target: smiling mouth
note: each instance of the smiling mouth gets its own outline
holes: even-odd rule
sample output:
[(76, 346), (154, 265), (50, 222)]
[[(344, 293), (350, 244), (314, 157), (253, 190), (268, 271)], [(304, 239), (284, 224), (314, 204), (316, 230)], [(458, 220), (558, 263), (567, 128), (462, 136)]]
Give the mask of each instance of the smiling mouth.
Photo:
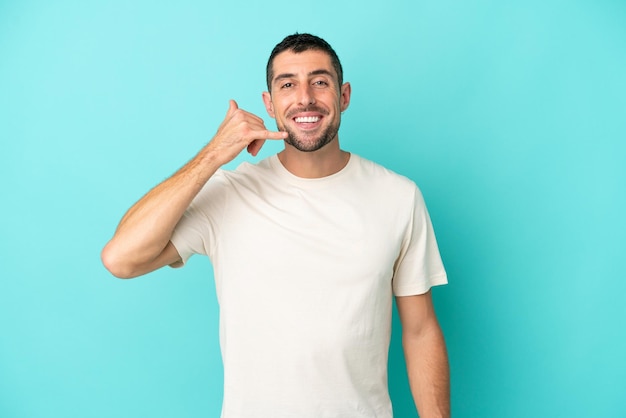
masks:
[(298, 117), (294, 118), (294, 121), (297, 123), (314, 123), (319, 121), (321, 117), (317, 116), (307, 116), (305, 117)]

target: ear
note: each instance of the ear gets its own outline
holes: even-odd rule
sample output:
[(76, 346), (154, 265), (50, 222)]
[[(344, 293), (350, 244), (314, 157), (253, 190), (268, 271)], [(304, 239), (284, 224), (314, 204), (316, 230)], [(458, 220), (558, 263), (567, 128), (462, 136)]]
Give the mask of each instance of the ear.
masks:
[(266, 110), (268, 114), (271, 118), (275, 118), (275, 114), (274, 111), (271, 97), (271, 93), (267, 92), (263, 92), (262, 95), (263, 101), (265, 105)]
[(340, 104), (341, 112), (345, 111), (348, 107), (350, 102), (351, 92), (351, 86), (349, 82), (345, 82), (341, 87), (340, 96)]

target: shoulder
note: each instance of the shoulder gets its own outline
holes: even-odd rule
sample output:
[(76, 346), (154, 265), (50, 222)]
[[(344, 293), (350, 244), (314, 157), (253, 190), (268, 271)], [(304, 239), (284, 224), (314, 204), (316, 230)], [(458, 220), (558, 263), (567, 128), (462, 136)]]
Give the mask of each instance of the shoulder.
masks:
[(385, 167), (377, 163), (354, 154), (351, 154), (360, 176), (367, 180), (370, 185), (378, 187), (404, 195), (408, 194), (419, 193), (419, 189), (414, 181), (407, 177)]
[(218, 172), (221, 178), (227, 181), (239, 182), (264, 176), (271, 175), (273, 171), (273, 166), (271, 162), (272, 156), (256, 162), (245, 161), (241, 163), (234, 169), (221, 168)]
[(214, 176), (216, 178), (210, 181), (214, 181), (229, 190), (229, 194), (240, 192), (258, 192), (274, 182), (275, 170), (271, 161), (271, 156), (258, 162), (242, 162), (234, 169), (223, 168), (217, 171)]

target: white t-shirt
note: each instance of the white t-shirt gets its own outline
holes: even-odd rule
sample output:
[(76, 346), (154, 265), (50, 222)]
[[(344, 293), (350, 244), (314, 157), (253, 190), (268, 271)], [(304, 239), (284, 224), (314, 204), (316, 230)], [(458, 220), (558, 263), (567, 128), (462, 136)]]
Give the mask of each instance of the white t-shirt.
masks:
[(177, 227), (171, 240), (185, 262), (192, 253), (207, 254), (212, 261), (220, 310), (220, 341), (224, 366), (224, 393), (222, 418), (391, 418), (392, 410), (387, 387), (387, 366), (393, 295), (404, 296), (426, 293), (431, 286), (447, 282), (430, 220), (420, 192), (413, 182), (374, 163), (352, 154), (348, 163), (340, 172), (324, 178), (306, 179), (296, 177), (284, 168), (276, 155), (255, 164), (244, 163), (234, 171), (219, 170), (197, 195)]

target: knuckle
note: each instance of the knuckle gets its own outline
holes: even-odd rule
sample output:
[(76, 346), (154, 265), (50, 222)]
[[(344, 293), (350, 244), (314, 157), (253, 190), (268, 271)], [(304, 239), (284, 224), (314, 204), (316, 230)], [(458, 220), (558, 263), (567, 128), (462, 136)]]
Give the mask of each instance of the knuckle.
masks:
[(253, 132), (251, 128), (247, 125), (243, 127), (241, 133), (242, 131), (242, 136), (245, 138), (249, 138), (253, 136)]

